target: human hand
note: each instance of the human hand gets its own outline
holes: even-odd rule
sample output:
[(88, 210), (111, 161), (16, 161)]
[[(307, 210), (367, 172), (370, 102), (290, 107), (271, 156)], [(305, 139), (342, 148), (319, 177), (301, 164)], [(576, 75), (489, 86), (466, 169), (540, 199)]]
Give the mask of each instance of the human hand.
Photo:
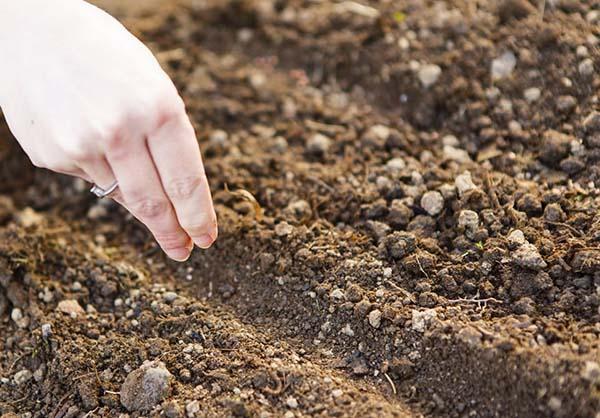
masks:
[(36, 166), (79, 177), (105, 188), (118, 180), (119, 188), (113, 197), (149, 228), (166, 254), (173, 259), (183, 261), (189, 257), (194, 243), (201, 248), (209, 248), (217, 237), (217, 221), (194, 130), (174, 85), (148, 49), (111, 16), (82, 0), (18, 0), (0, 3), (0, 56), (6, 57), (0, 66), (0, 104), (11, 130), (25, 151)]

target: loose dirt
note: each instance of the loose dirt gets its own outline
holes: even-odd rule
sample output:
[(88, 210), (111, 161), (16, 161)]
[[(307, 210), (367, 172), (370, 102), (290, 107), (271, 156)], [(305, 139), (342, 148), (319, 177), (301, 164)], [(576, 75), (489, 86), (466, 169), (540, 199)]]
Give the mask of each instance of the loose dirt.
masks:
[(182, 91), (199, 137), (220, 220), (220, 239), (212, 250), (195, 253), (187, 264), (170, 263), (161, 253), (145, 229), (114, 204), (91, 199), (84, 183), (32, 168), (0, 123), (0, 413), (1, 417), (287, 417), (599, 417), (600, 405), (600, 103), (600, 2), (548, 1), (543, 11), (524, 0), (495, 2), (343, 1), (206, 0), (190, 2), (154, 2), (133, 9), (122, 2), (101, 2), (149, 45)]

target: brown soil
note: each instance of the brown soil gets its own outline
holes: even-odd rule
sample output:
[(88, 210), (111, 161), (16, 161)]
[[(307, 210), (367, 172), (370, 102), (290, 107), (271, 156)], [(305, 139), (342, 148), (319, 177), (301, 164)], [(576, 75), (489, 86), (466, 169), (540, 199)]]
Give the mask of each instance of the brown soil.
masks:
[[(101, 2), (150, 45), (182, 91), (197, 129), (220, 218), (221, 236), (216, 246), (181, 265), (166, 260), (145, 230), (112, 203), (93, 201), (81, 182), (33, 169), (11, 140), (2, 142), (0, 153), (0, 407), (1, 417), (117, 417), (127, 413), (118, 396), (126, 376), (147, 360), (161, 360), (172, 375), (170, 394), (151, 411), (130, 412), (128, 416), (183, 416), (197, 404), (197, 416), (590, 417), (600, 417), (600, 169), (600, 103), (599, 1), (549, 1), (543, 15), (525, 0), (432, 2), (411, 0), (352, 3), (291, 0), (208, 0), (187, 3), (159, 1), (135, 11), (119, 2)], [(491, 62), (509, 50), (515, 54), (516, 66), (510, 75), (492, 81)], [(426, 63), (442, 69), (437, 81), (425, 89), (417, 75)], [(63, 313), (65, 300), (75, 300), (87, 311), (71, 316)], [(51, 324), (52, 335), (42, 335), (42, 324)], [(9, 138), (8, 129), (0, 125), (0, 137)]]

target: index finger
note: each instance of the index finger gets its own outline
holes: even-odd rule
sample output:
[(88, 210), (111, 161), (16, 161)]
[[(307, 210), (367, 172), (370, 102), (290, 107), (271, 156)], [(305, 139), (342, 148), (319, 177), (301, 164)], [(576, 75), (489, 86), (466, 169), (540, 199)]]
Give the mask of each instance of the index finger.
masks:
[(148, 136), (148, 146), (165, 191), (175, 210), (180, 225), (200, 248), (209, 248), (216, 239), (218, 234), (216, 217), (199, 147), (193, 127), (186, 114), (182, 112), (168, 118), (157, 130)]

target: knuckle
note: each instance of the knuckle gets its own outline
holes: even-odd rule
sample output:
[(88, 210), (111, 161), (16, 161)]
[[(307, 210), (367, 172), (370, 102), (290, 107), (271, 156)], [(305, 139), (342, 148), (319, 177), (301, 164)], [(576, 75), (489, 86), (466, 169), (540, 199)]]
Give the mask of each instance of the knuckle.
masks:
[(152, 219), (159, 218), (168, 214), (170, 210), (170, 204), (167, 200), (161, 199), (144, 198), (136, 200), (131, 203), (128, 203), (128, 205), (135, 214), (143, 219)]
[(205, 180), (204, 176), (190, 176), (188, 177), (183, 177), (171, 180), (165, 186), (165, 190), (169, 197), (180, 200), (187, 199), (193, 196), (196, 191), (201, 187)]
[(108, 136), (106, 140), (106, 148), (113, 153), (115, 153), (124, 148), (124, 141), (123, 136), (118, 134), (119, 133), (115, 133), (113, 134)]
[(199, 236), (205, 234), (214, 234), (217, 226), (217, 220), (215, 215), (211, 213), (202, 213), (195, 217), (197, 218), (191, 220), (187, 222), (183, 222), (182, 225), (183, 229), (191, 236)]
[(154, 108), (158, 110), (159, 118), (159, 126), (169, 123), (179, 121), (184, 116), (186, 116), (186, 108), (183, 100), (175, 90), (173, 93), (164, 94), (159, 97), (159, 99), (155, 101), (156, 105)]
[(161, 233), (154, 233), (155, 238), (160, 245), (163, 250), (169, 250), (178, 249), (187, 246), (189, 238), (184, 234), (180, 232), (165, 232)]
[(65, 155), (69, 160), (77, 162), (86, 162), (92, 160), (96, 158), (96, 154), (91, 147), (81, 146), (72, 146), (74, 147), (69, 147), (63, 150)]

